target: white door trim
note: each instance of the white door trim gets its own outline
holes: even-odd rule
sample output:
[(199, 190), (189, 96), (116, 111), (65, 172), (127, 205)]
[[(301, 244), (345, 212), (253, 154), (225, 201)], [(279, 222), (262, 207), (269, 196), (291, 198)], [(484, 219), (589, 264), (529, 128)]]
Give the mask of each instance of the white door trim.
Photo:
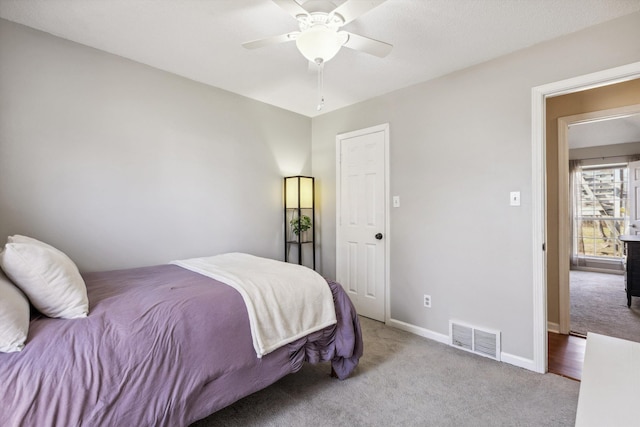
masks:
[(390, 291), (389, 287), (390, 279), (390, 242), (391, 238), (390, 225), (390, 199), (389, 195), (390, 187), (390, 174), (389, 167), (390, 163), (389, 154), (389, 123), (374, 126), (367, 128), (336, 135), (336, 241), (336, 256), (335, 265), (338, 266), (339, 244), (341, 238), (340, 231), (341, 193), (341, 166), (340, 161), (341, 151), (340, 146), (341, 140), (381, 131), (384, 132), (384, 169), (385, 227), (384, 243), (385, 253), (385, 262), (384, 269), (385, 273), (384, 282), (385, 310), (384, 319), (387, 324), (390, 319)]
[(546, 242), (546, 180), (545, 163), (546, 143), (545, 139), (546, 127), (546, 116), (545, 101), (547, 97), (556, 96), (629, 80), (640, 77), (640, 61), (631, 64), (564, 80), (539, 86), (532, 88), (532, 193), (533, 221), (532, 228), (533, 258), (533, 346), (534, 370), (544, 374), (547, 370), (547, 297), (546, 274), (546, 251), (542, 250)]
[(607, 119), (618, 118), (640, 113), (640, 103), (616, 108), (585, 113), (558, 118), (558, 211), (559, 283), (559, 333), (567, 335), (570, 331), (570, 257), (571, 253), (570, 234), (570, 228), (569, 183), (569, 151), (568, 130), (570, 125), (581, 123), (587, 123)]

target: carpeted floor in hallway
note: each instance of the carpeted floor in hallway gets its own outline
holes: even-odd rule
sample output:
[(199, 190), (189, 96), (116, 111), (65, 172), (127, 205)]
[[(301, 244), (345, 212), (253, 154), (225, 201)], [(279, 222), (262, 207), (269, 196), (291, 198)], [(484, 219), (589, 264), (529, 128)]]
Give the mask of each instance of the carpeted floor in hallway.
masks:
[(627, 299), (625, 289), (624, 276), (620, 275), (579, 271), (570, 271), (570, 298), (571, 310), (570, 314), (571, 330), (583, 334), (592, 332), (633, 341), (640, 342), (640, 298), (633, 296), (631, 307), (627, 307)]

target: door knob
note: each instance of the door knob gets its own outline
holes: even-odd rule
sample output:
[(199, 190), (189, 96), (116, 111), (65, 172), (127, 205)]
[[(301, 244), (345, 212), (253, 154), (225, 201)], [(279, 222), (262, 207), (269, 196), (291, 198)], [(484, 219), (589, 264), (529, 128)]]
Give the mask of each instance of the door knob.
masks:
[(377, 240), (381, 240), (383, 238), (383, 234), (381, 233), (377, 233), (375, 236), (375, 237)]
[(636, 224), (631, 224), (630, 227), (632, 228), (636, 228), (637, 227)]

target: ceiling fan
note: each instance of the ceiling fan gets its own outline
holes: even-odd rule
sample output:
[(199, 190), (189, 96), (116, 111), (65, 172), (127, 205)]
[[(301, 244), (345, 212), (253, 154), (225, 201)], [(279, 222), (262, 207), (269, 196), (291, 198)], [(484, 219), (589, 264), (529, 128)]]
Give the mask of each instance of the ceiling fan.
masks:
[(328, 0), (309, 0), (301, 4), (294, 0), (272, 0), (279, 6), (297, 20), (300, 30), (289, 33), (248, 42), (241, 44), (248, 50), (295, 40), (298, 49), (309, 61), (320, 66), (334, 57), (342, 46), (380, 57), (384, 57), (389, 54), (393, 46), (390, 44), (345, 31), (340, 31), (341, 27), (351, 22), (360, 16), (384, 2), (386, 0), (347, 0), (337, 7)]

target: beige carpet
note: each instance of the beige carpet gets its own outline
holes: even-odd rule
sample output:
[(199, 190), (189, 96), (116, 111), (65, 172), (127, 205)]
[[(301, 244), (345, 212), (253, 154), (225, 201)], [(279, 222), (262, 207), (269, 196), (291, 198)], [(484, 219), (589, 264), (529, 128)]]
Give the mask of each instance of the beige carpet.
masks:
[(277, 383), (240, 401), (192, 425), (193, 427), (230, 426), (491, 426), (574, 426), (579, 383), (553, 374), (542, 375), (465, 352), (361, 317), (365, 346), (364, 355), (354, 375), (343, 382), (329, 377), (329, 364), (307, 365), (299, 372), (288, 376)]
[(596, 273), (581, 271), (570, 271), (570, 302), (571, 306), (570, 321), (571, 330), (581, 334), (592, 332), (633, 341), (640, 342), (640, 297), (633, 297), (631, 307), (627, 307), (627, 300), (623, 275)]

